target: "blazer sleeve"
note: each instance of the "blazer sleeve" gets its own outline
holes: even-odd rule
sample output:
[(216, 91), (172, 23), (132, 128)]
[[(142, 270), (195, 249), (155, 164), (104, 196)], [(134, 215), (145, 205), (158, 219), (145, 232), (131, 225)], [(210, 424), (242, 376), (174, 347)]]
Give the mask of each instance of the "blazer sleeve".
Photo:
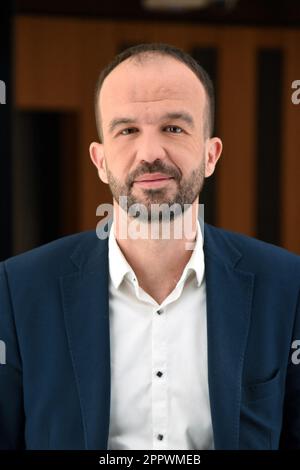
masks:
[(4, 261), (0, 265), (0, 346), (1, 350), (0, 361), (0, 449), (5, 449), (12, 450), (25, 448), (25, 439), (24, 437), (25, 421), (23, 401), (22, 370), (21, 361), (11, 299), (7, 275)]
[(299, 349), (300, 333), (300, 293), (299, 291), (293, 335), (291, 342), (291, 347), (295, 340), (298, 344), (297, 349), (291, 349), (291, 353), (287, 371), (283, 418), (283, 423), (280, 442), (280, 448), (285, 449), (300, 449), (300, 353)]

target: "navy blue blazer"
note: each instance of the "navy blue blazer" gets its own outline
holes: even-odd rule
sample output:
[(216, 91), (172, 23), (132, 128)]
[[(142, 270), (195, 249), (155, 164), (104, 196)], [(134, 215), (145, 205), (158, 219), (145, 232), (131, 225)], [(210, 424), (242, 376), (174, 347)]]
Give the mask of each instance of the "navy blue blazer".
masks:
[[(0, 339), (6, 344), (6, 363), (0, 365), (0, 449), (107, 449), (110, 409), (110, 358), (108, 292), (108, 242), (97, 238), (94, 230), (65, 237), (0, 263)], [(300, 448), (300, 367), (292, 359), (292, 342), (300, 339), (300, 257), (269, 244), (205, 224), (204, 245), (207, 295), (208, 359), (209, 388), (215, 449), (259, 449)]]

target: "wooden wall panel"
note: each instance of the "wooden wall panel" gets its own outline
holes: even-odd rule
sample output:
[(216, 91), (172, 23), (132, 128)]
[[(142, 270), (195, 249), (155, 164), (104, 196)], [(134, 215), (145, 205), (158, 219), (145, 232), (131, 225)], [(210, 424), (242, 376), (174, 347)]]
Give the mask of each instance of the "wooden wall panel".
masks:
[(282, 178), (282, 193), (283, 193), (281, 210), (282, 228), (282, 242), (285, 247), (300, 254), (300, 156), (299, 152), (300, 142), (300, 104), (296, 105), (292, 103), (291, 96), (293, 91), (291, 85), (294, 80), (300, 80), (300, 31), (287, 31), (284, 39), (285, 61), (284, 94), (283, 138), (283, 152), (284, 156)]
[(224, 31), (220, 46), (219, 83), (219, 122), (220, 134), (224, 144), (224, 150), (221, 158), (218, 179), (219, 184), (218, 193), (218, 225), (225, 228), (251, 235), (255, 235), (255, 206), (256, 202), (255, 191), (255, 131), (254, 127), (255, 119), (255, 48), (254, 37), (251, 31), (236, 29), (232, 31), (228, 29)]
[(16, 85), (16, 103), (19, 108), (51, 108), (62, 109), (77, 108), (81, 105), (82, 97), (80, 93), (82, 89), (83, 54), (82, 47), (82, 21), (56, 18), (25, 17), (16, 19), (15, 30), (15, 63)]

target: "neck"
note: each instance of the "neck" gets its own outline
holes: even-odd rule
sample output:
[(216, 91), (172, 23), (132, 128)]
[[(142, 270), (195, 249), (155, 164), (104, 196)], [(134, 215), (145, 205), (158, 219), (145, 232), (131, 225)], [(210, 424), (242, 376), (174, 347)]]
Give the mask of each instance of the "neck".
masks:
[(194, 202), (186, 212), (169, 223), (149, 223), (139, 222), (129, 218), (125, 212), (121, 209), (114, 212), (114, 233), (119, 246), (128, 262), (134, 271), (138, 279), (139, 285), (155, 299), (159, 303), (173, 290), (181, 276), (184, 268), (191, 256), (197, 231), (198, 206), (198, 202)]

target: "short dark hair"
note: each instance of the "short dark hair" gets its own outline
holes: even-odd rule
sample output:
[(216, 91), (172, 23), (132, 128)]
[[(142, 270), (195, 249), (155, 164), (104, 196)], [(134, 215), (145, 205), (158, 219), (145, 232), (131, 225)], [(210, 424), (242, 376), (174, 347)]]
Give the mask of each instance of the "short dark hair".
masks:
[(205, 132), (210, 136), (212, 135), (214, 127), (215, 101), (213, 84), (208, 74), (204, 69), (191, 55), (176, 47), (168, 44), (160, 43), (146, 43), (130, 47), (126, 49), (114, 57), (114, 58), (101, 72), (96, 83), (95, 94), (95, 113), (97, 128), (100, 140), (102, 140), (101, 122), (100, 115), (98, 108), (98, 104), (99, 96), (104, 80), (110, 73), (114, 69), (121, 63), (127, 59), (134, 57), (138, 59), (153, 53), (163, 56), (168, 56), (172, 57), (188, 66), (198, 78), (202, 84), (205, 90), (207, 100), (206, 113)]

